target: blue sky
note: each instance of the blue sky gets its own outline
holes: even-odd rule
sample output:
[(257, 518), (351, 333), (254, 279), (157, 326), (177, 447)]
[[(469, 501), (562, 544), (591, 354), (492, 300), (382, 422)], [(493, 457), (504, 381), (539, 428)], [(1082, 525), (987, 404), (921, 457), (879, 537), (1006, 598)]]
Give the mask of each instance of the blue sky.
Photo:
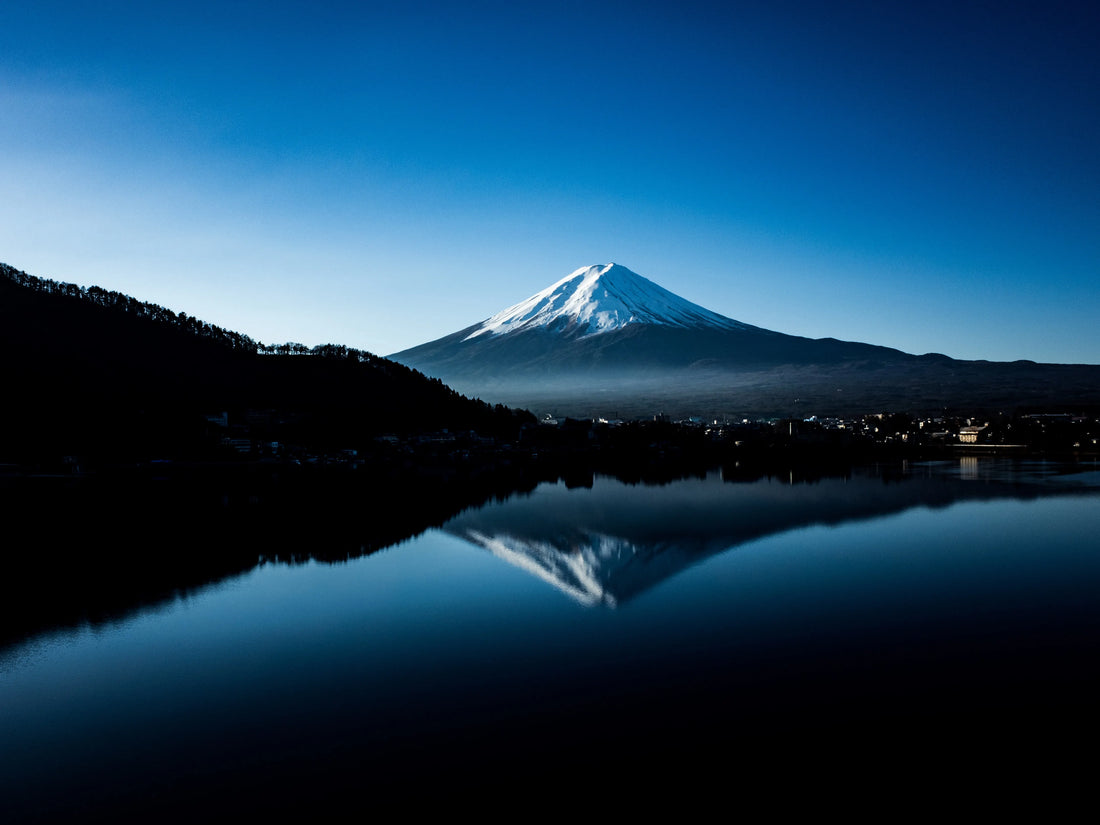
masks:
[(480, 321), (584, 265), (617, 261), (696, 303), (748, 323), (810, 337), (830, 336), (966, 358), (1100, 363), (1100, 12), (1087, 3), (608, 3), (518, 3), (36, 2), (0, 5), (0, 260), (40, 276), (123, 291), (270, 341), (341, 342), (386, 355)]

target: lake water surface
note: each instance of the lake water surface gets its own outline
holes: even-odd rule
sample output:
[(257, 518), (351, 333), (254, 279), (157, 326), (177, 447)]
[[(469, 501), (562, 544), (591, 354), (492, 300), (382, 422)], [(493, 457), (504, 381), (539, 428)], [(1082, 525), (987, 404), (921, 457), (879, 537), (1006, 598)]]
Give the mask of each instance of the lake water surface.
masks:
[(654, 775), (678, 782), (729, 772), (737, 755), (766, 745), (797, 749), (813, 742), (951, 742), (951, 748), (998, 747), (1090, 732), (1100, 631), (1100, 468), (967, 460), (869, 469), (801, 484), (792, 477), (729, 482), (718, 474), (648, 488), (597, 477), (590, 489), (553, 484), (471, 512), (394, 547), (344, 563), (270, 564), (100, 626), (52, 630), (0, 651), (0, 817), (190, 818), (210, 807), (237, 814), (324, 805), (321, 800), (393, 793), (399, 788), (524, 781), (546, 787)]

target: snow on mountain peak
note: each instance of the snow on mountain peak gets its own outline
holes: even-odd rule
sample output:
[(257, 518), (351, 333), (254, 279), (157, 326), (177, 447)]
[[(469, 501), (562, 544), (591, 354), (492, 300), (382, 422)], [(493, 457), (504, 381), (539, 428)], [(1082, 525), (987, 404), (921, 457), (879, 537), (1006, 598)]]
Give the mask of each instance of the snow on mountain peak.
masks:
[(487, 335), (497, 335), (538, 328), (559, 328), (579, 337), (601, 334), (637, 323), (684, 327), (716, 327), (726, 329), (745, 329), (745, 325), (685, 300), (621, 265), (610, 263), (580, 268), (544, 290), (482, 322), (464, 341)]

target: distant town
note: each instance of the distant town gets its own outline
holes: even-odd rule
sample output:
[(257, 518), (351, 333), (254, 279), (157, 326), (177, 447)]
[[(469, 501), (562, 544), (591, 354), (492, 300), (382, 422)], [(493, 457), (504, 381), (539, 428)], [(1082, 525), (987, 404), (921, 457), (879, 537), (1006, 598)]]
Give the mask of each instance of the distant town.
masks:
[[(468, 429), (378, 435), (371, 444), (325, 449), (271, 437), (286, 421), (274, 410), (248, 410), (238, 414), (221, 412), (205, 415), (207, 448), (201, 456), (178, 457), (167, 455), (128, 465), (168, 474), (174, 465), (215, 466), (325, 467), (365, 473), (419, 473), (454, 475), (517, 466), (566, 465), (613, 473), (632, 467), (696, 470), (706, 466), (727, 465), (770, 466), (777, 463), (852, 462), (899, 459), (940, 459), (953, 456), (1051, 457), (1060, 459), (1100, 459), (1100, 414), (1045, 412), (1016, 414), (915, 416), (903, 413), (876, 413), (853, 417), (820, 417), (750, 420), (688, 418), (674, 421), (661, 413), (639, 420), (556, 418), (550, 413), (521, 425), (515, 437), (482, 434)], [(120, 469), (80, 455), (56, 455), (21, 463), (0, 463), (0, 477), (40, 476), (77, 477)]]
[[(376, 449), (402, 455), (428, 455), (466, 461), (501, 453), (536, 453), (541, 448), (550, 450), (613, 447), (629, 443), (641, 451), (658, 452), (673, 445), (708, 445), (718, 455), (741, 450), (752, 452), (771, 448), (826, 447), (858, 453), (868, 450), (910, 452), (1015, 455), (1054, 453), (1060, 455), (1100, 456), (1100, 415), (1053, 412), (1013, 414), (924, 416), (884, 412), (851, 417), (705, 419), (699, 416), (675, 420), (660, 412), (647, 419), (627, 420), (603, 417), (587, 420), (544, 414), (539, 421), (523, 425), (516, 440), (446, 429), (409, 435), (384, 434), (375, 438)], [(225, 430), (221, 446), (254, 459), (344, 465), (361, 468), (368, 462), (360, 450), (350, 448), (320, 453), (306, 448), (252, 437), (255, 423), (270, 421), (273, 413), (250, 411), (233, 422), (227, 412), (207, 418)]]

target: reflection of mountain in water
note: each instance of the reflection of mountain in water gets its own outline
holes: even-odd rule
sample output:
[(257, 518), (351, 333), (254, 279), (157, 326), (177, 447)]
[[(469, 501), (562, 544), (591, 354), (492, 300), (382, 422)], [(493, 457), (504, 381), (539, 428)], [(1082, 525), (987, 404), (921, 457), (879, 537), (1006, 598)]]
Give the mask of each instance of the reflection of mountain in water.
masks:
[(1050, 466), (965, 461), (961, 464), (946, 462), (909, 467), (902, 472), (871, 468), (853, 471), (850, 476), (794, 485), (775, 479), (749, 483), (723, 483), (719, 474), (660, 487), (627, 486), (603, 477), (590, 489), (568, 490), (561, 484), (543, 486), (531, 496), (515, 498), (455, 517), (444, 529), (543, 579), (583, 604), (614, 606), (628, 600), (706, 558), (766, 536), (814, 525), (832, 525), (897, 513), (916, 507), (944, 507), (960, 500), (1024, 499), (1075, 492), (1096, 484), (1095, 473), (1055, 476)]
[(464, 479), (429, 484), (418, 478), (364, 482), (326, 474), (271, 478), (206, 473), (202, 477), (94, 484), (11, 483), (3, 486), (11, 535), (25, 537), (5, 547), (6, 576), (0, 579), (0, 655), (36, 635), (55, 629), (120, 621), (136, 611), (158, 607), (244, 573), (263, 562), (341, 562), (392, 546), (437, 524), (544, 579), (584, 604), (618, 604), (708, 557), (757, 538), (813, 524), (832, 524), (968, 499), (1027, 498), (1100, 487), (1097, 472), (1048, 477), (1055, 465), (1014, 465), (966, 457), (962, 462), (915, 466), (908, 472), (885, 469), (854, 471), (846, 477), (791, 484), (789, 478), (723, 484), (718, 475), (656, 487), (630, 486), (601, 477), (591, 489), (570, 490), (560, 483), (452, 518), (453, 513), (509, 491), (534, 489), (533, 479)]
[[(549, 582), (585, 605), (605, 603), (612, 607), (617, 604), (616, 583), (630, 578), (630, 571), (655, 560), (676, 561), (676, 547), (638, 545), (616, 537), (582, 531), (565, 538), (551, 538), (544, 541), (523, 539), (512, 536), (493, 536), (471, 528), (458, 534), (490, 551), (496, 556)], [(648, 578), (654, 578), (650, 569)]]

